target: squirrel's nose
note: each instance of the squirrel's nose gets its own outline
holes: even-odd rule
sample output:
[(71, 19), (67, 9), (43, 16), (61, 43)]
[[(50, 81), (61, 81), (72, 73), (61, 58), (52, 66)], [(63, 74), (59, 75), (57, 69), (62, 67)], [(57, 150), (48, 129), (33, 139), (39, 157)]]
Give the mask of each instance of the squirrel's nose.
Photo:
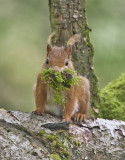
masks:
[(54, 70), (58, 72), (59, 71), (59, 67), (58, 66), (54, 66)]

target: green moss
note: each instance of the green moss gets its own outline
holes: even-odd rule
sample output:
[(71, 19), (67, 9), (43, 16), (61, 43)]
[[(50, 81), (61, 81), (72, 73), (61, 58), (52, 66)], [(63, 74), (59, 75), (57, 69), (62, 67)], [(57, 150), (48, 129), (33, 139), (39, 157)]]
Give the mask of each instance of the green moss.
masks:
[(38, 135), (39, 135), (42, 142), (48, 150), (50, 153), (50, 157), (54, 160), (70, 160), (70, 155), (69, 150), (71, 149), (70, 145), (71, 147), (72, 145), (72, 149), (76, 149), (76, 148), (81, 146), (81, 143), (76, 139), (75, 135), (72, 134), (68, 132), (62, 131), (64, 132), (60, 132), (49, 134), (48, 134), (43, 130), (38, 133)]
[(60, 105), (64, 104), (64, 91), (68, 90), (69, 88), (75, 84), (79, 85), (80, 81), (79, 82), (80, 78), (77, 76), (76, 72), (70, 69), (66, 69), (62, 72), (57, 72), (53, 69), (44, 69), (44, 71), (43, 69), (41, 73), (42, 79), (42, 80), (48, 83), (53, 90), (54, 92), (54, 97), (53, 97), (55, 104), (60, 104)]
[(72, 133), (67, 133), (64, 132), (60, 134), (64, 137), (64, 141), (67, 140), (73, 145), (73, 148), (76, 148), (80, 146), (82, 144), (76, 139), (75, 135), (71, 134)]
[(108, 119), (114, 119), (121, 120), (125, 121), (125, 73), (123, 74), (117, 79), (111, 83), (109, 83), (103, 90), (102, 88), (101, 95), (101, 100), (100, 113), (100, 117)]
[(49, 139), (49, 143), (50, 142), (56, 141), (58, 137), (56, 136), (58, 135), (53, 134), (51, 135), (47, 135), (46, 137), (48, 141)]
[(79, 141), (75, 140), (73, 142), (75, 147), (79, 147), (81, 144)]
[(65, 146), (63, 142), (58, 135), (54, 134), (49, 134), (49, 135), (45, 133), (44, 135), (43, 132), (44, 131), (40, 132), (39, 133), (40, 137), (41, 135), (41, 140), (47, 148), (48, 149), (50, 153), (53, 158), (54, 160), (54, 158), (58, 158), (59, 160), (59, 158), (63, 160), (69, 160), (70, 152), (69, 154), (68, 147)]
[(94, 73), (94, 72), (90, 74), (90, 78), (91, 84), (90, 88), (91, 90), (91, 103), (90, 114), (93, 118), (94, 117), (96, 118), (100, 115), (94, 111), (93, 108), (99, 109), (100, 107), (101, 100), (100, 99), (100, 90), (98, 85), (97, 84), (98, 80)]
[(49, 135), (46, 137), (47, 139), (50, 143), (51, 144), (49, 149), (51, 150), (49, 151), (57, 154), (61, 157), (59, 158), (66, 159), (68, 160), (69, 159), (69, 155), (70, 155), (68, 150), (69, 149), (65, 147), (62, 141), (60, 141), (58, 136), (53, 134), (54, 135)]
[(61, 160), (58, 154), (51, 154), (50, 157), (51, 159), (56, 160)]

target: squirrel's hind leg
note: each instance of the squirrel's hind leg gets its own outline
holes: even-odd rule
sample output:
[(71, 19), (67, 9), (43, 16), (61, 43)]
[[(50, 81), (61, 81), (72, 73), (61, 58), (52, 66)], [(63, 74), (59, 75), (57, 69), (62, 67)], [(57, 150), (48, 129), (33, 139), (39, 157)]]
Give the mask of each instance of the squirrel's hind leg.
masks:
[(37, 78), (37, 82), (34, 86), (33, 88), (35, 101), (36, 109), (33, 111), (31, 112), (38, 115), (44, 115), (44, 107), (46, 102), (47, 92), (47, 84), (42, 81), (41, 78), (41, 74), (39, 73)]

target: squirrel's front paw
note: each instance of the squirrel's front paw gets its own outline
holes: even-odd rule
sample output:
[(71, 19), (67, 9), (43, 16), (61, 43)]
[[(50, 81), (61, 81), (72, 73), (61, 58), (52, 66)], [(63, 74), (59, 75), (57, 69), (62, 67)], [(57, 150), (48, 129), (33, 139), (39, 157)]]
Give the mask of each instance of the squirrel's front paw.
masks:
[(77, 122), (80, 121), (81, 122), (85, 120), (85, 114), (79, 113), (75, 113), (73, 117), (73, 120)]
[(44, 114), (44, 112), (36, 110), (35, 110), (31, 112), (34, 113), (32, 114), (43, 116)]

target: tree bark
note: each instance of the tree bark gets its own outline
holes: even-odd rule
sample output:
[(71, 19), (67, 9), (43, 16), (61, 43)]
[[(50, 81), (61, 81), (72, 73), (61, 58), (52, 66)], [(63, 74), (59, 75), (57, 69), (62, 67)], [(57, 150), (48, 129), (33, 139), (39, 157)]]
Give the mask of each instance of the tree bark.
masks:
[(100, 100), (99, 99), (98, 81), (96, 76), (94, 72), (93, 62), (94, 50), (89, 37), (89, 33), (91, 30), (88, 26), (86, 19), (86, 15), (85, 0), (49, 0), (50, 14), (50, 20), (52, 33), (53, 31), (56, 33), (56, 37), (53, 38), (53, 45), (60, 46), (65, 45), (68, 39), (73, 35), (77, 33), (81, 33), (81, 38), (79, 42), (74, 45), (72, 54), (72, 58), (74, 65), (75, 69), (82, 75), (86, 77), (90, 80), (91, 86), (91, 106), (96, 108)]
[(29, 113), (25, 113), (18, 111), (7, 111), (3, 109), (0, 109), (0, 160), (30, 160), (28, 159), (35, 160), (40, 160), (38, 159), (47, 160), (53, 159), (56, 160), (100, 160), (125, 160), (125, 122), (121, 121), (112, 120), (112, 121), (101, 119), (87, 121), (84, 123), (69, 123), (61, 122), (61, 119), (47, 114), (44, 116), (39, 116), (33, 115)]

